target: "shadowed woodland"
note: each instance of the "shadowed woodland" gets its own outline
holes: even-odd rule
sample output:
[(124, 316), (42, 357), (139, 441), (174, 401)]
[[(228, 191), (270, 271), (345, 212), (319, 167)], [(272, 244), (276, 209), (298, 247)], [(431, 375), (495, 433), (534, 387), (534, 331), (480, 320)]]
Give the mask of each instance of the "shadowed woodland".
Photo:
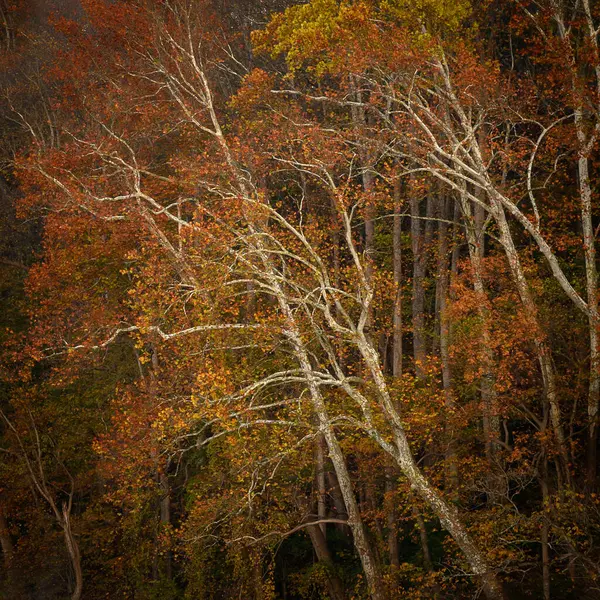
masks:
[(600, 397), (600, 327), (597, 240), (600, 229), (600, 3), (590, 0), (147, 0), (74, 0), (62, 3), (0, 0), (0, 496), (0, 599), (265, 600), (600, 599), (600, 503), (597, 453)]

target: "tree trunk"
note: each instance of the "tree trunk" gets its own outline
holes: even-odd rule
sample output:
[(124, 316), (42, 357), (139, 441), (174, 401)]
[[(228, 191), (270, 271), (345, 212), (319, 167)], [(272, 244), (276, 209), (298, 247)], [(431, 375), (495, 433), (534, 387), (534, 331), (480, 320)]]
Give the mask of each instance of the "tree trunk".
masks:
[(539, 323), (537, 307), (531, 295), (530, 289), (522, 269), (520, 261), (502, 206), (497, 203), (495, 216), (500, 232), (500, 241), (506, 254), (516, 287), (527, 316), (531, 324), (532, 334), (544, 385), (545, 394), (550, 407), (550, 420), (562, 463), (562, 466), (567, 483), (570, 483), (569, 455), (563, 430), (561, 413), (551, 352), (548, 346), (542, 329)]
[[(270, 282), (277, 296), (278, 303), (285, 318), (287, 326), (285, 333), (291, 344), (297, 360), (306, 380), (307, 386), (319, 424), (319, 429), (326, 441), (329, 453), (340, 487), (348, 515), (348, 524), (353, 534), (354, 544), (361, 562), (371, 597), (375, 600), (385, 600), (382, 579), (369, 542), (353, 489), (351, 479), (343, 453), (331, 424), (326, 405), (314, 376), (308, 353), (305, 347), (298, 329), (291, 309), (277, 279), (273, 277)], [(268, 257), (265, 257), (265, 266), (268, 266)]]
[[(482, 406), (482, 417), (486, 455), (491, 468), (494, 467), (496, 444), (495, 440), (500, 439), (500, 427), (495, 386), (495, 358), (493, 352), (489, 327), (491, 318), (488, 299), (484, 284), (483, 275), (484, 232), (482, 226), (481, 211), (478, 211), (474, 217), (470, 202), (466, 197), (461, 197), (461, 205), (463, 213), (471, 267), (473, 274), (473, 285), (477, 300), (477, 311), (481, 324), (481, 354), (483, 373), (480, 382)], [(496, 487), (492, 481), (492, 490)], [(496, 495), (494, 490), (492, 495)]]
[(254, 582), (253, 586), (254, 596), (254, 600), (265, 600), (265, 595), (263, 585), (263, 575), (262, 562), (260, 559), (260, 557), (255, 555), (251, 557), (252, 567), (252, 578)]
[(488, 565), (484, 555), (471, 538), (461, 521), (458, 513), (445, 502), (440, 495), (419, 471), (411, 457), (407, 460), (408, 445), (405, 439), (398, 438), (396, 442), (398, 449), (398, 461), (409, 479), (418, 492), (429, 505), (440, 520), (443, 527), (448, 531), (464, 554), (474, 573), (479, 577), (488, 600), (504, 600), (502, 585)]
[(425, 364), (426, 354), (425, 329), (425, 297), (423, 284), (425, 275), (425, 254), (423, 228), (420, 216), (419, 200), (413, 196), (410, 201), (411, 209), (411, 233), (413, 260), (412, 326), (413, 332), (413, 355), (416, 375), (420, 380), (424, 374), (423, 368)]
[[(550, 600), (551, 595), (550, 578), (549, 538), (549, 523), (545, 514), (543, 517), (541, 536), (542, 562), (542, 583), (544, 600)], [(549, 500), (548, 479), (548, 463), (545, 450), (542, 461), (543, 469), (541, 481), (543, 504), (543, 510), (547, 508)]]
[(403, 337), (402, 300), (402, 211), (401, 185), (398, 179), (394, 185), (394, 206), (393, 229), (393, 270), (395, 293), (393, 313), (393, 344), (392, 373), (394, 377), (401, 377), (403, 366)]
[(326, 566), (327, 570), (327, 584), (329, 595), (332, 600), (345, 600), (346, 596), (343, 584), (339, 576), (336, 572), (332, 557), (328, 547), (326, 539), (320, 527), (316, 525), (307, 527), (307, 531), (310, 537), (318, 561)]
[[(598, 275), (596, 261), (595, 236), (592, 220), (592, 189), (589, 173), (589, 159), (584, 155), (580, 155), (578, 162), (578, 174), (581, 203), (581, 216), (584, 246), (586, 275), (586, 284), (590, 346), (589, 386), (588, 399), (588, 431), (587, 454), (587, 483), (590, 488), (595, 487), (597, 472), (598, 414), (600, 395), (600, 358), (599, 335), (600, 319), (598, 303)], [(580, 131), (584, 126), (576, 114), (576, 126), (578, 130), (578, 138), (586, 135)]]
[(465, 197), (461, 196), (460, 200), (464, 223), (473, 278), (473, 288), (476, 294), (477, 312), (480, 322), (481, 331), (480, 342), (480, 354), (482, 366), (482, 375), (480, 379), (480, 391), (482, 410), (482, 422), (486, 456), (489, 466), (489, 472), (487, 478), (487, 489), (488, 500), (494, 503), (500, 501), (502, 496), (501, 483), (497, 475), (496, 455), (497, 451), (497, 442), (500, 438), (500, 421), (498, 411), (495, 370), (496, 362), (492, 345), (490, 328), (491, 318), (488, 296), (485, 289), (482, 262), (484, 257), (485, 239), (483, 212), (480, 206), (476, 204), (474, 212), (470, 201)]
[(382, 448), (392, 456), (414, 489), (422, 496), (462, 551), (470, 565), (473, 572), (481, 581), (488, 600), (500, 600), (504, 598), (502, 585), (487, 563), (484, 554), (473, 541), (456, 511), (447, 504), (440, 494), (423, 475), (416, 464), (400, 418), (391, 399), (385, 378), (380, 367), (377, 353), (364, 336), (359, 333), (356, 339), (357, 345), (370, 372), (384, 412), (392, 428), (394, 440), (392, 445), (380, 436), (375, 439)]
[(376, 493), (376, 482), (371, 478), (364, 483), (364, 497), (366, 509), (371, 515), (371, 529), (374, 540), (373, 547), (375, 558), (380, 565), (382, 562), (380, 549), (385, 548), (386, 542), (386, 538), (380, 517), (380, 507)]
[[(331, 497), (336, 513), (336, 518), (341, 519), (347, 519), (348, 515), (337, 477), (335, 471), (328, 470), (326, 473), (326, 477), (328, 485), (328, 492)], [(346, 525), (339, 525), (341, 531), (347, 534), (349, 533)]]
[[(165, 472), (161, 472), (159, 476), (159, 482), (162, 496), (160, 500), (160, 521), (162, 526), (166, 527), (170, 525), (171, 521), (170, 493), (168, 477)], [(165, 571), (165, 575), (168, 579), (172, 579), (172, 558), (170, 550), (166, 555), (164, 563)]]
[(365, 528), (358, 507), (345, 459), (329, 420), (323, 399), (313, 377), (308, 357), (302, 346), (298, 336), (296, 340), (296, 347), (301, 365), (307, 377), (309, 388), (319, 420), (319, 425), (326, 441), (348, 514), (348, 524), (353, 534), (354, 544), (362, 564), (369, 590), (373, 600), (383, 600), (384, 596), (381, 577), (371, 548), (367, 538)]
[[(365, 247), (366, 265), (365, 272), (368, 282), (372, 282), (373, 274), (374, 247), (375, 231), (375, 222), (374, 220), (375, 212), (374, 208), (370, 202), (368, 197), (372, 190), (373, 186), (373, 174), (366, 169), (363, 173), (363, 187), (365, 195), (367, 196), (365, 210)], [(369, 167), (369, 164), (365, 164), (365, 169)]]
[(387, 542), (389, 559), (392, 572), (397, 572), (400, 565), (399, 550), (397, 530), (397, 516), (394, 502), (392, 496), (396, 489), (396, 484), (394, 471), (394, 467), (390, 465), (385, 468), (385, 494), (386, 500), (384, 504), (386, 515), (387, 527), (388, 531), (387, 538)]
[[(447, 302), (449, 290), (449, 259), (448, 236), (448, 224), (444, 221), (448, 218), (451, 202), (445, 197), (442, 201), (441, 220), (439, 226), (437, 283), (436, 292), (438, 299), (438, 313), (440, 354), (442, 374), (442, 382), (445, 406), (450, 419), (453, 417), (454, 403), (454, 398), (452, 390), (452, 384), (449, 349), (449, 337), (450, 327), (448, 315)], [(447, 486), (453, 499), (458, 500), (458, 471), (453, 426), (447, 422), (446, 427), (447, 449), (445, 454)]]
[(549, 528), (548, 523), (545, 519), (542, 525), (541, 541), (542, 551), (542, 564), (543, 572), (542, 576), (543, 580), (543, 594), (544, 600), (550, 600), (551, 597), (550, 578), (549, 542)]
[(337, 477), (348, 515), (348, 524), (352, 532), (355, 547), (361, 562), (371, 597), (375, 600), (384, 600), (383, 582), (371, 547), (367, 537), (363, 521), (356, 500), (347, 464), (327, 411), (326, 404), (314, 375), (308, 352), (302, 339), (295, 317), (279, 279), (273, 271), (269, 254), (262, 245), (260, 238), (257, 238), (256, 247), (265, 270), (265, 276), (278, 303), (286, 324), (284, 334), (290, 343), (299, 366), (303, 373), (312, 404), (318, 423), (318, 427), (326, 442), (330, 458)]
[[(317, 495), (317, 515), (319, 520), (325, 519), (327, 511), (326, 498), (327, 489), (326, 489), (325, 466), (325, 462), (324, 449), (325, 441), (321, 435), (316, 437), (315, 456), (316, 473)], [(319, 527), (320, 527), (323, 536), (326, 540), (326, 524), (322, 523)]]
[(81, 565), (80, 551), (76, 540), (71, 529), (70, 512), (66, 504), (63, 504), (62, 513), (62, 520), (61, 525), (63, 530), (65, 542), (71, 562), (75, 578), (75, 586), (71, 596), (71, 600), (80, 600), (82, 596), (83, 582), (83, 575)]
[[(403, 368), (403, 329), (402, 306), (402, 207), (403, 203), (401, 182), (398, 178), (394, 184), (393, 251), (393, 271), (395, 294), (393, 312), (393, 339), (392, 362), (392, 374), (394, 378), (402, 378)], [(397, 516), (394, 503), (388, 500), (397, 488), (394, 465), (388, 465), (385, 470), (385, 491), (387, 499), (386, 516), (388, 532), (387, 541), (390, 565), (393, 572), (397, 572), (400, 566), (400, 562), (397, 529)]]
[(427, 531), (425, 523), (421, 513), (413, 502), (412, 511), (419, 533), (419, 537), (423, 558), (423, 565), (428, 572), (433, 572), (433, 564), (430, 551)]

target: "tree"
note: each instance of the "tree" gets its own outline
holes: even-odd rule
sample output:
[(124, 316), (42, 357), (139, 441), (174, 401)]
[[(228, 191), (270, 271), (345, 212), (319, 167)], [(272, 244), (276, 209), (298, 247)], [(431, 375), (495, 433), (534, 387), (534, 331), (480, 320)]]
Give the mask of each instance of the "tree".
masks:
[[(73, 521), (84, 564), (86, 594), (234, 596), (255, 597), (320, 594), (341, 600), (352, 592), (380, 599), (402, 595), (463, 597), (480, 585), (488, 598), (503, 598), (533, 568), (541, 575), (525, 578), (527, 590), (547, 598), (595, 577), (596, 501), (590, 483), (594, 470), (594, 295), (592, 178), (595, 141), (586, 154), (576, 133), (595, 140), (589, 56), (594, 56), (594, 7), (566, 19), (554, 4), (548, 12), (500, 3), (490, 5), (314, 0), (271, 15), (264, 2), (250, 8), (240, 1), (229, 16), (218, 2), (86, 2), (80, 20), (56, 19), (61, 60), (35, 77), (50, 118), (19, 108), (13, 85), (6, 110), (32, 138), (15, 162), (21, 188), (20, 215), (43, 216), (43, 247), (26, 280), (27, 331), (9, 371), (27, 395), (35, 426), (31, 431), (15, 394), (7, 406), (5, 442), (29, 464), (43, 463), (40, 488), (61, 532)], [(56, 454), (54, 448), (67, 448), (80, 421), (61, 417), (86, 398), (93, 398), (98, 413), (79, 450)], [(554, 53), (568, 39), (573, 60), (568, 72), (560, 73)], [(271, 22), (250, 37), (250, 21), (269, 17)], [(583, 451), (588, 455), (586, 477), (577, 465)], [(67, 520), (59, 510), (62, 497), (72, 509)], [(93, 580), (93, 563), (100, 566), (104, 583)], [(569, 508), (570, 499), (582, 503), (581, 512)], [(87, 538), (98, 528), (96, 548)], [(118, 592), (106, 581), (119, 578)], [(90, 384), (102, 372), (103, 385)]]

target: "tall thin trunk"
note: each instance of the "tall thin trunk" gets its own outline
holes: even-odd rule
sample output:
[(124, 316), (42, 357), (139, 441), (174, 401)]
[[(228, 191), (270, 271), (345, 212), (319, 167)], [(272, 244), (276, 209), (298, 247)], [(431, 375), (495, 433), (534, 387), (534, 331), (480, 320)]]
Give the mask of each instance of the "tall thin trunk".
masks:
[[(448, 237), (448, 225), (446, 221), (449, 215), (451, 203), (449, 197), (442, 199), (441, 221), (439, 225), (437, 285), (438, 307), (439, 339), (442, 379), (445, 406), (451, 420), (454, 407), (454, 399), (452, 387), (449, 346), (450, 328), (447, 303), (450, 281)], [(445, 457), (447, 486), (454, 500), (458, 498), (458, 471), (453, 427), (447, 421), (446, 428), (447, 448)]]
[(80, 600), (82, 596), (83, 584), (83, 576), (81, 564), (81, 559), (79, 547), (71, 528), (70, 511), (65, 502), (62, 508), (62, 517), (61, 524), (63, 531), (65, 542), (71, 562), (75, 579), (75, 586), (71, 596), (71, 600)]
[(317, 525), (313, 525), (306, 528), (311, 539), (312, 545), (318, 561), (326, 566), (327, 586), (331, 600), (345, 600), (346, 596), (343, 584), (335, 569), (335, 566), (325, 537), (321, 529)]
[[(318, 422), (320, 432), (326, 441), (331, 461), (335, 470), (348, 515), (348, 524), (353, 534), (354, 544), (361, 562), (371, 597), (375, 600), (385, 600), (381, 575), (372, 549), (367, 537), (363, 520), (359, 510), (345, 458), (336, 435), (331, 424), (325, 402), (313, 372), (308, 353), (297, 326), (293, 312), (290, 307), (278, 279), (274, 277), (269, 277), (270, 283), (275, 293), (281, 310), (287, 324), (285, 334), (292, 346), (296, 358), (303, 373)], [(270, 267), (268, 255), (263, 253), (263, 262), (266, 268)]]
[[(398, 178), (394, 184), (393, 194), (394, 204), (393, 231), (393, 271), (395, 294), (393, 312), (393, 338), (392, 361), (392, 374), (394, 378), (402, 378), (403, 368), (403, 333), (402, 300), (402, 211), (403, 202), (401, 182)], [(397, 529), (397, 516), (394, 502), (389, 501), (397, 486), (394, 465), (388, 465), (385, 470), (386, 516), (388, 532), (387, 542), (390, 564), (393, 572), (400, 568), (400, 562)]]
[(530, 291), (529, 286), (523, 271), (502, 206), (497, 203), (495, 216), (500, 232), (500, 241), (507, 257), (508, 261), (519, 296), (531, 325), (532, 333), (544, 386), (545, 395), (550, 406), (550, 420), (560, 456), (566, 482), (570, 484), (569, 455), (562, 424), (562, 420), (552, 356), (539, 321), (537, 307)]
[(433, 565), (429, 545), (428, 535), (424, 519), (417, 506), (413, 503), (412, 510), (413, 516), (419, 532), (419, 537), (421, 549), (423, 556), (423, 565), (428, 572), (433, 572)]
[(391, 465), (386, 467), (385, 472), (385, 501), (384, 506), (386, 514), (386, 522), (388, 531), (387, 536), (387, 543), (389, 559), (392, 572), (397, 572), (400, 566), (400, 560), (397, 530), (397, 517), (393, 495), (396, 489), (396, 483), (394, 475), (394, 467)]
[[(317, 493), (317, 515), (319, 520), (323, 520), (326, 516), (327, 511), (326, 496), (327, 492), (325, 470), (325, 448), (324, 450), (325, 441), (322, 436), (318, 435), (315, 441), (315, 458)], [(326, 523), (321, 523), (320, 528), (324, 538), (326, 539)]]
[[(163, 527), (168, 527), (171, 523), (171, 509), (170, 488), (167, 475), (164, 471), (159, 474), (159, 482), (161, 491), (160, 508), (160, 522)], [(163, 574), (170, 580), (172, 576), (172, 558), (170, 550), (165, 557), (164, 564), (165, 573)]]
[(348, 524), (352, 532), (355, 546), (362, 564), (369, 590), (373, 600), (383, 600), (384, 596), (381, 577), (366, 532), (354, 493), (350, 476), (342, 450), (330, 422), (322, 396), (313, 376), (308, 356), (296, 331), (292, 330), (290, 334), (296, 350), (297, 357), (304, 372), (319, 421), (319, 426), (327, 443), (330, 457), (334, 467), (348, 514)]
[(442, 382), (446, 406), (452, 406), (451, 377), (449, 357), (449, 324), (447, 310), (447, 299), (449, 287), (449, 262), (448, 225), (448, 201), (445, 197), (441, 199), (440, 221), (438, 231), (438, 246), (436, 288), (436, 318), (439, 336), (439, 347), (442, 370)]
[(338, 221), (337, 208), (334, 200), (332, 197), (330, 206), (331, 210), (330, 223), (331, 221), (331, 238), (333, 261), (333, 282), (336, 287), (339, 287), (340, 283), (341, 260), (340, 257), (340, 225)]
[(375, 213), (374, 207), (370, 201), (369, 195), (372, 191), (373, 185), (373, 174), (368, 169), (370, 165), (366, 164), (365, 169), (362, 176), (364, 193), (367, 197), (365, 212), (365, 247), (366, 265), (365, 272), (368, 282), (372, 282), (374, 267), (374, 259), (375, 221), (374, 219)]
[(401, 184), (398, 179), (394, 185), (394, 206), (393, 229), (393, 270), (395, 294), (393, 313), (393, 350), (392, 371), (393, 377), (401, 377), (403, 366), (403, 330), (402, 307), (402, 210)]
[(327, 470), (326, 475), (328, 486), (328, 492), (331, 497), (336, 513), (336, 518), (342, 519), (348, 516), (347, 510), (346, 509), (338, 480), (335, 471)]
[(450, 506), (417, 467), (401, 420), (391, 398), (384, 375), (380, 367), (377, 353), (365, 337), (359, 334), (356, 339), (357, 345), (370, 372), (385, 414), (392, 428), (394, 443), (390, 444), (379, 436), (377, 440), (381, 447), (393, 457), (413, 488), (420, 494), (440, 520), (444, 528), (448, 531), (464, 554), (474, 574), (480, 578), (488, 600), (500, 600), (504, 598), (502, 586), (496, 575), (490, 568), (481, 549), (475, 544), (455, 509)]
[[(367, 280), (370, 284), (373, 278), (374, 268), (374, 250), (375, 228), (375, 209), (371, 201), (370, 195), (373, 188), (374, 178), (371, 169), (373, 160), (368, 149), (361, 152), (362, 182), (365, 198), (364, 221), (364, 235), (365, 275)], [(351, 114), (354, 125), (357, 129), (364, 128), (367, 124), (367, 114), (363, 105), (363, 92), (361, 84), (357, 82), (355, 77), (351, 75), (351, 79), (354, 89), (356, 103), (351, 106)], [(369, 307), (367, 318), (367, 327), (371, 336), (370, 330), (373, 320), (372, 307)]]
[(490, 327), (491, 317), (488, 305), (488, 299), (484, 284), (483, 271), (484, 234), (480, 212), (476, 213), (477, 219), (473, 214), (471, 203), (464, 197), (460, 198), (464, 220), (470, 260), (473, 276), (473, 287), (476, 295), (477, 311), (480, 322), (481, 332), (480, 344), (482, 367), (482, 375), (480, 379), (480, 391), (482, 403), (482, 417), (486, 454), (489, 463), (493, 467), (496, 448), (495, 440), (500, 439), (500, 423), (498, 414), (497, 397), (495, 386), (495, 359), (492, 345)]
[(551, 596), (550, 577), (549, 543), (549, 527), (548, 523), (545, 519), (542, 525), (541, 541), (542, 551), (542, 564), (543, 572), (542, 576), (543, 580), (543, 590), (544, 600), (550, 600)]
[[(549, 536), (549, 525), (548, 520), (544, 514), (542, 525), (541, 538), (540, 540), (542, 552), (542, 583), (544, 600), (550, 600), (551, 595), (550, 578)], [(542, 490), (543, 506), (545, 510), (549, 501), (548, 478), (548, 459), (544, 450), (541, 484)]]
[[(158, 504), (159, 512), (159, 520), (162, 527), (168, 526), (171, 522), (170, 495), (170, 490), (168, 477), (164, 469), (160, 463), (157, 450), (153, 449), (151, 453), (156, 465), (155, 480), (158, 484), (160, 495)], [(157, 345), (151, 344), (151, 369), (149, 369), (148, 377), (144, 379), (148, 393), (155, 401), (158, 391), (158, 383), (160, 364)], [(155, 580), (160, 576), (160, 567), (164, 567), (164, 575), (170, 579), (172, 574), (172, 560), (171, 553), (168, 552), (163, 563), (157, 551), (154, 560), (153, 568)], [(157, 546), (159, 542), (158, 534), (155, 541)]]
[(411, 209), (411, 234), (413, 259), (412, 306), (413, 352), (415, 371), (417, 378), (422, 378), (424, 374), (423, 370), (426, 358), (425, 325), (425, 294), (424, 290), (425, 266), (424, 230), (420, 216), (419, 199), (413, 196), (410, 201)]
[(366, 509), (371, 513), (371, 533), (375, 543), (373, 543), (375, 556), (379, 563), (381, 563), (380, 549), (384, 548), (386, 544), (386, 539), (381, 520), (379, 517), (379, 509), (380, 507), (376, 493), (376, 483), (371, 477), (364, 483), (364, 500)]
[[(589, 384), (588, 399), (588, 430), (587, 453), (587, 482), (590, 487), (595, 487), (597, 472), (598, 415), (600, 396), (600, 318), (598, 302), (598, 274), (596, 260), (595, 235), (592, 220), (592, 188), (589, 172), (589, 158), (581, 153), (578, 162), (578, 174), (581, 203), (581, 218), (583, 231), (586, 277), (586, 284), (590, 346)], [(580, 143), (585, 140), (584, 134), (580, 132), (584, 127), (581, 116), (576, 112), (576, 125), (578, 132), (578, 137), (583, 138)]]
[(566, 62), (571, 70), (571, 84), (575, 105), (573, 113), (579, 153), (577, 167), (586, 272), (586, 286), (590, 348), (588, 403), (587, 478), (587, 485), (593, 488), (596, 482), (597, 472), (597, 454), (600, 394), (600, 323), (598, 281), (596, 258), (595, 235), (592, 220), (592, 186), (589, 169), (589, 157), (597, 142), (600, 123), (600, 48), (597, 29), (589, 0), (583, 0), (581, 9), (585, 25), (583, 29), (589, 49), (585, 59), (586, 67), (593, 66), (594, 78), (593, 84), (597, 99), (592, 113), (596, 128), (592, 125), (586, 115), (589, 111), (586, 98), (582, 97), (581, 76), (581, 65), (577, 62), (574, 44), (580, 44), (579, 40), (575, 41), (571, 27), (566, 27), (560, 3), (552, 4), (559, 35), (569, 51)]
[[(341, 262), (340, 242), (341, 240), (340, 225), (335, 200), (332, 196), (331, 198), (330, 209), (332, 255), (333, 261), (333, 283), (336, 289), (340, 289)], [(340, 354), (340, 366), (343, 370), (345, 369), (346, 357), (342, 351)], [(336, 306), (336, 316), (340, 316)]]

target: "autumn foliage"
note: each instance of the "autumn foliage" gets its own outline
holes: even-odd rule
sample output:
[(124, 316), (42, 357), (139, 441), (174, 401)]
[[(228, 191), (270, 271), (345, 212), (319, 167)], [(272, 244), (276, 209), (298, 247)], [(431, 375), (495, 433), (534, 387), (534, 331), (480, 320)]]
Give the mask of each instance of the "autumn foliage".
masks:
[(0, 540), (5, 568), (0, 579), (0, 598), (265, 599), (600, 598), (600, 497), (598, 493), (598, 411), (600, 404), (600, 321), (596, 242), (600, 225), (598, 158), (600, 127), (600, 8), (588, 0), (535, 2), (446, 0), (162, 1), (85, 0), (41, 15), (37, 4), (0, 2), (3, 41), (1, 194), (0, 437)]

